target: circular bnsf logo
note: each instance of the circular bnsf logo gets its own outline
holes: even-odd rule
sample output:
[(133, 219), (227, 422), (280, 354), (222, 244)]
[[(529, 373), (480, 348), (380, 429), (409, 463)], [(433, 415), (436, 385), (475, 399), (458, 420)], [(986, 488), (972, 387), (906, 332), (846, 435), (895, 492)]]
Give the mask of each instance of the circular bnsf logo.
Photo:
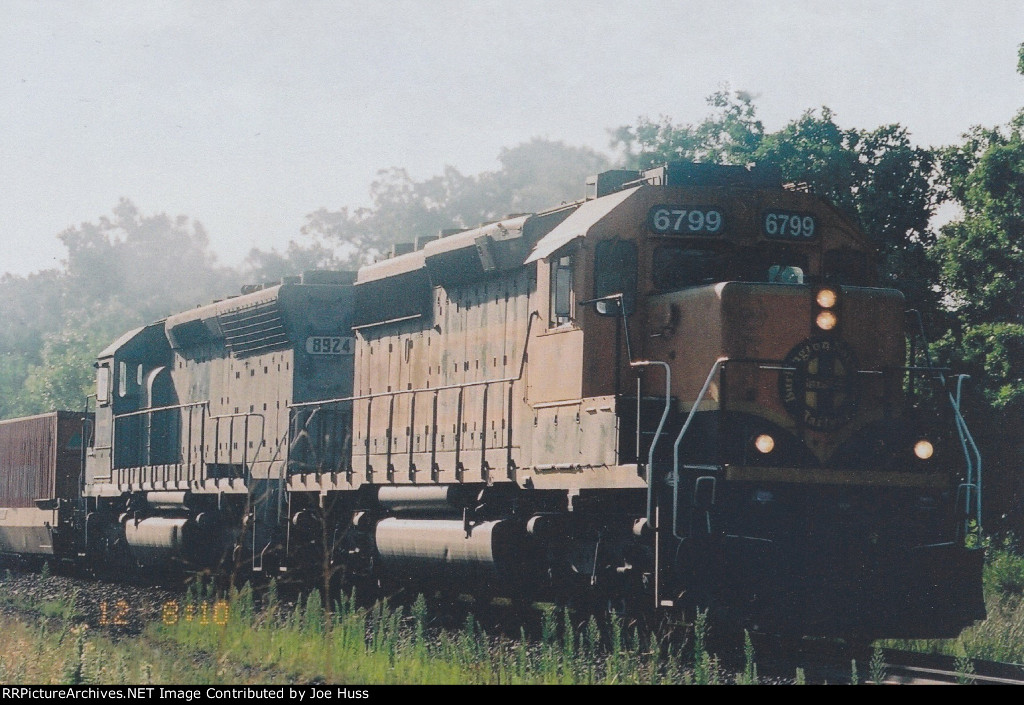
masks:
[(781, 372), (779, 384), (781, 400), (788, 413), (799, 422), (812, 429), (826, 431), (837, 429), (852, 417), (857, 401), (856, 364), (852, 350), (841, 341), (821, 338), (811, 338), (802, 342), (790, 351), (784, 361), (785, 370)]

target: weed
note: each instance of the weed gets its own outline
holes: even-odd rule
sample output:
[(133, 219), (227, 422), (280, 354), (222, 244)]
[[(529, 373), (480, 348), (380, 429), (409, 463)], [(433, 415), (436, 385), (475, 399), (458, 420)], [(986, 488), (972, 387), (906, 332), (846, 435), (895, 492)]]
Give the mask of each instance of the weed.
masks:
[(957, 679), (958, 683), (964, 685), (975, 683), (975, 669), (973, 661), (965, 655), (956, 657), (954, 664), (954, 669), (957, 673)]
[(874, 684), (879, 685), (883, 683), (887, 676), (886, 665), (883, 652), (881, 647), (876, 645), (873, 650), (871, 658), (869, 662), (869, 671), (871, 680)]
[(750, 635), (748, 631), (744, 629), (744, 657), (745, 663), (744, 670), (742, 674), (737, 675), (736, 682), (739, 685), (758, 685), (757, 666), (754, 657), (754, 650)]

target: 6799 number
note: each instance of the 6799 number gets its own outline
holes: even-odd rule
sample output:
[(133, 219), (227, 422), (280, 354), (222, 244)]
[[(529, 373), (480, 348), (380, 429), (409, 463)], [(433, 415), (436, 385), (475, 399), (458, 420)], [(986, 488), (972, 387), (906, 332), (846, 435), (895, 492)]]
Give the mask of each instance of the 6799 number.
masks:
[(764, 213), (762, 224), (762, 231), (767, 237), (776, 239), (807, 240), (813, 239), (817, 235), (816, 220), (812, 215), (801, 213), (777, 210), (769, 210)]
[(657, 233), (670, 234), (682, 234), (711, 235), (716, 234), (722, 230), (724, 223), (723, 213), (716, 208), (684, 206), (659, 205), (652, 208), (648, 215), (648, 224), (651, 230)]

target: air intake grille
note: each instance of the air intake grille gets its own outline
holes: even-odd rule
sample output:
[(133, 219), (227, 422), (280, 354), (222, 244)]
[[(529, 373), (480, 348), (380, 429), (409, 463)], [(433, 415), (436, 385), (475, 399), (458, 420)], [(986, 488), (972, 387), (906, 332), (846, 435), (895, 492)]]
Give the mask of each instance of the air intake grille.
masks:
[(285, 347), (289, 344), (279, 309), (276, 301), (272, 301), (221, 314), (218, 317), (228, 347), (236, 357), (254, 354)]

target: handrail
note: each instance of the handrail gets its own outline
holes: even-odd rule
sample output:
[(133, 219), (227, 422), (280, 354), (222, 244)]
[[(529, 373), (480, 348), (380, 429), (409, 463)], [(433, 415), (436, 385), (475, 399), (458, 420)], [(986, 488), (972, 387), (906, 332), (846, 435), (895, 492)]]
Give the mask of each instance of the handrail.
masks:
[(673, 519), (672, 526), (673, 536), (679, 540), (683, 540), (678, 531), (678, 505), (680, 485), (679, 460), (679, 447), (694, 417), (710, 388), (711, 383), (725, 363), (730, 359), (726, 357), (720, 357), (714, 363), (687, 417), (678, 434), (673, 447)]
[[(231, 419), (231, 432), (233, 433), (234, 419), (240, 418), (245, 420), (242, 456), (243, 467), (257, 461), (262, 451), (266, 430), (266, 415), (259, 412), (238, 412), (214, 415), (208, 413), (211, 405), (210, 400), (198, 401), (137, 410), (118, 414), (112, 414), (112, 448), (117, 432), (117, 421), (128, 418), (151, 415), (164, 412), (190, 410), (196, 408), (206, 409), (206, 413), (200, 417), (200, 422), (213, 421), (218, 430), (221, 420)], [(248, 421), (252, 416), (260, 419), (259, 437), (260, 441), (252, 458), (248, 457), (249, 425)], [(199, 454), (199, 463), (201, 468), (206, 467), (205, 452), (202, 448)], [(171, 465), (181, 466), (183, 462), (191, 464), (191, 442), (189, 442), (189, 459), (185, 461), (179, 460)], [(234, 459), (233, 448), (229, 448), (228, 455), (229, 465)], [(188, 421), (190, 433), (193, 421), (190, 412)], [(202, 469), (200, 473), (203, 482), (205, 482), (205, 474)]]
[[(964, 380), (969, 379), (970, 375), (960, 374), (957, 378), (956, 394), (948, 393), (954, 413), (958, 433), (964, 453), (967, 468), (966, 485), (974, 488), (975, 498), (975, 515), (976, 529), (980, 533), (982, 529), (981, 521), (982, 517), (982, 457), (975, 441), (960, 410), (961, 393)], [(969, 517), (965, 520), (964, 535), (970, 530)], [(965, 497), (965, 513), (968, 512), (969, 497)], [(972, 453), (974, 457), (972, 463)]]
[(143, 409), (112, 415), (113, 420), (154, 413), (166, 411), (177, 410), (198, 406), (209, 406), (209, 400), (194, 402)]
[[(955, 426), (964, 452), (966, 477), (962, 487), (966, 487), (965, 508), (966, 517), (964, 528), (965, 535), (971, 528), (968, 524), (972, 519), (976, 524), (976, 530), (981, 531), (982, 488), (981, 483), (982, 457), (977, 445), (960, 410), (961, 385), (968, 375), (957, 375), (957, 385), (955, 394), (947, 391), (953, 413)], [(673, 517), (672, 528), (674, 537), (683, 541), (679, 528), (680, 448), (682, 441), (707, 393), (716, 374), (727, 364), (757, 364), (766, 369), (787, 369), (782, 367), (767, 367), (780, 362), (767, 359), (731, 359), (723, 357), (714, 363), (676, 438), (673, 448)], [(857, 374), (883, 374), (897, 372), (907, 374), (927, 374), (941, 383), (945, 388), (947, 368), (910, 366), (901, 366), (878, 370), (856, 370)]]
[(397, 390), (361, 395), (354, 395), (336, 398), (289, 404), (287, 408), (292, 409), (365, 400), (371, 400), (383, 397), (392, 397), (405, 394), (414, 394), (424, 392), (435, 392), (494, 384), (520, 381), (524, 373), (527, 355), (527, 348), (534, 319), (540, 317), (539, 311), (532, 311), (528, 321), (526, 335), (517, 375), (513, 377), (507, 377), (473, 382), (444, 385), (436, 387), (420, 387), (413, 389)]
[[(654, 527), (653, 516), (653, 466), (655, 449), (662, 434), (671, 408), (671, 368), (667, 362), (655, 360), (646, 360), (634, 361), (629, 361), (630, 367), (662, 366), (665, 371), (665, 403), (661, 418), (649, 448), (646, 472), (647, 488), (647, 514), (646, 518), (648, 526)], [(640, 395), (638, 394), (637, 404), (640, 405)]]
[[(430, 387), (419, 387), (415, 389), (400, 389), (381, 392), (288, 404), (289, 411), (310, 408), (320, 408), (330, 405), (362, 401), (366, 401), (372, 405), (375, 399), (389, 398), (392, 404), (398, 395), (411, 395), (413, 399), (413, 414), (415, 409), (415, 395), (421, 393), (433, 393), (435, 407), (433, 428), (436, 435), (436, 403), (438, 391), (459, 390), (460, 401), (464, 389), (477, 387), (483, 387), (486, 396), (491, 385), (502, 384), (509, 384), (509, 395), (511, 399), (513, 386), (525, 377), (528, 349), (534, 321), (540, 318), (540, 313), (534, 309), (529, 315), (517, 371), (514, 376)], [(367, 413), (366, 461), (368, 473), (370, 468), (369, 462), (370, 456), (369, 447), (371, 414)], [(511, 465), (511, 424), (509, 424), (508, 458), (507, 464)], [(461, 436), (457, 433), (457, 445), (456, 449), (457, 467), (461, 448)], [(486, 443), (482, 443), (481, 454), (486, 458)], [(391, 444), (389, 440), (388, 447), (388, 464), (390, 467)], [(303, 422), (302, 428), (306, 428), (312, 416)], [(287, 460), (290, 461), (291, 448), (289, 446)], [(456, 425), (461, 429), (461, 421)], [(353, 460), (356, 455), (353, 450)]]
[[(960, 409), (962, 386), (964, 379), (970, 379), (969, 375), (961, 374), (957, 376), (956, 395), (946, 389), (954, 415), (955, 423), (965, 459), (966, 470), (965, 485), (975, 490), (975, 519), (977, 531), (981, 533), (982, 507), (982, 460), (980, 452), (963, 416)], [(937, 370), (941, 384), (946, 385), (945, 373), (951, 371), (945, 368), (934, 368), (930, 356), (921, 313), (914, 308), (905, 312), (909, 314), (913, 314), (917, 323), (917, 330), (922, 342), (922, 350), (928, 368)], [(965, 498), (965, 514), (969, 514), (970, 497)], [(965, 537), (969, 528), (970, 516), (965, 519), (964, 533)]]

